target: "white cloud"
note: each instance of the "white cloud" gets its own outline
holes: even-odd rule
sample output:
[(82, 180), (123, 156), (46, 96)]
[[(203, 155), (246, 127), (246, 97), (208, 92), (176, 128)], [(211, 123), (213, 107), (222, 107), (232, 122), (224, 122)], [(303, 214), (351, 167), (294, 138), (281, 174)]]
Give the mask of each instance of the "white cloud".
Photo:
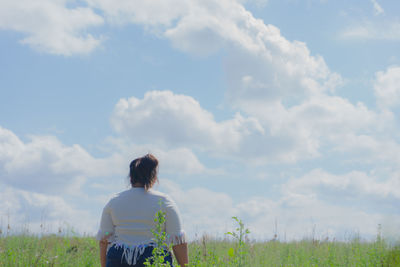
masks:
[(117, 1), (111, 0), (86, 0), (86, 1), (90, 7), (101, 9), (104, 13), (106, 18), (110, 23), (117, 24), (124, 24), (131, 23), (142, 24), (155, 27), (162, 26), (169, 26), (177, 19), (184, 15), (192, 5), (192, 1), (173, 0), (159, 1), (139, 1), (121, 0)]
[(382, 227), (382, 234), (386, 242), (390, 245), (394, 246), (399, 244), (400, 242), (400, 234), (398, 230), (400, 227), (400, 220), (399, 216), (387, 215), (386, 217), (385, 215), (381, 225)]
[(179, 170), (179, 173), (185, 175), (196, 174), (203, 173), (207, 171), (206, 167), (202, 164), (194, 153), (190, 149), (186, 148), (177, 148), (179, 149), (174, 149), (166, 151), (156, 150), (157, 158), (160, 160), (161, 168), (164, 166), (166, 167), (161, 170), (177, 175), (177, 170)]
[[(177, 202), (182, 214), (186, 230), (192, 238), (205, 232), (219, 237), (233, 228), (231, 216), (240, 216), (254, 234), (252, 238), (271, 239), (275, 231), (275, 221), (278, 225), (277, 234), (280, 239), (299, 239), (311, 236), (312, 228), (316, 225), (315, 238), (334, 237), (340, 239), (347, 232), (359, 233), (363, 236), (373, 237), (376, 233), (378, 224), (388, 225), (385, 231), (392, 231), (393, 224), (387, 224), (387, 216), (395, 211), (400, 195), (400, 172), (386, 173), (384, 177), (379, 173), (373, 174), (355, 171), (340, 175), (332, 174), (320, 169), (316, 169), (300, 177), (294, 177), (281, 185), (281, 195), (272, 199), (265, 196), (252, 196), (242, 201), (234, 201), (233, 197), (226, 193), (213, 191), (205, 188), (195, 187), (185, 190), (172, 181), (161, 178), (160, 185)], [(88, 209), (82, 205), (81, 209), (75, 208), (60, 195), (54, 196), (52, 192), (35, 188), (36, 180), (30, 179), (37, 174), (35, 165), (44, 170), (48, 183), (59, 183), (48, 186), (58, 186), (61, 178), (66, 178), (58, 171), (67, 169), (72, 177), (75, 172), (96, 175), (88, 170), (94, 166), (89, 156), (80, 148), (63, 146), (55, 138), (33, 137), (30, 142), (24, 143), (10, 131), (1, 128), (0, 135), (0, 161), (3, 180), (0, 197), (1, 217), (6, 218), (8, 210), (11, 210), (12, 224), (17, 225), (29, 223), (30, 229), (40, 231), (41, 215), (45, 214), (45, 223), (54, 230), (64, 220), (81, 232), (93, 232), (99, 218), (87, 215)], [(207, 171), (190, 150), (183, 148), (149, 151), (147, 145), (136, 145), (121, 139), (110, 139), (114, 150), (120, 151), (120, 157), (124, 159), (149, 152), (154, 152), (160, 159), (162, 171), (170, 171), (178, 166), (180, 171), (191, 173)], [(105, 194), (99, 195), (95, 193), (90, 196), (91, 201), (98, 203), (106, 201)], [(28, 179), (15, 172), (17, 166), (31, 172)], [(25, 190), (17, 189), (20, 185), (13, 182), (10, 178), (17, 178), (26, 184)], [(74, 203), (86, 203), (88, 197), (78, 196)], [(120, 171), (128, 167), (112, 165)], [(24, 165), (15, 166), (17, 157)], [(3, 174), (10, 171), (15, 173), (13, 177)], [(364, 122), (359, 122), (359, 129), (364, 128)], [(394, 213), (394, 221), (399, 221), (398, 216)], [(97, 181), (92, 181), (91, 185), (96, 186)], [(59, 164), (64, 158), (67, 163)], [(39, 191), (44, 193), (28, 192)]]
[[(279, 198), (269, 199), (265, 197), (253, 197), (239, 204), (241, 215), (247, 218), (251, 227), (256, 229), (257, 234), (265, 233), (272, 237), (276, 220), (278, 224), (278, 235), (281, 239), (285, 237), (299, 239), (305, 237), (310, 237), (312, 228), (315, 224), (317, 239), (326, 237), (340, 239), (345, 239), (344, 233), (360, 234), (364, 238), (374, 238), (377, 233), (379, 224), (386, 224), (385, 231), (390, 231), (393, 226), (388, 223), (387, 218), (393, 215), (393, 225), (400, 217), (395, 214), (400, 196), (399, 184), (400, 180), (399, 173), (391, 173), (384, 177), (380, 174), (373, 175), (358, 171), (353, 171), (339, 175), (332, 174), (321, 169), (315, 169), (299, 177), (293, 177), (281, 185), (281, 194)], [(269, 226), (269, 231), (265, 231), (265, 225)]]
[(261, 20), (257, 19), (239, 3), (235, 1), (222, 0), (217, 2), (211, 1), (195, 2), (190, 9), (177, 23), (175, 27), (171, 27), (165, 31), (165, 36), (170, 39), (174, 46), (188, 53), (201, 54), (207, 54), (224, 47), (228, 52), (226, 64), (228, 88), (227, 97), (235, 105), (239, 107), (246, 105), (262, 105), (268, 102), (285, 97), (300, 99), (308, 95), (333, 90), (341, 81), (340, 76), (330, 71), (321, 56), (312, 56), (305, 43), (298, 41), (289, 41), (282, 36), (279, 29), (272, 25), (267, 25)]
[(212, 173), (218, 170), (211, 170), (205, 167), (199, 160), (192, 150), (186, 147), (182, 147), (167, 149), (160, 149), (160, 146), (153, 143), (141, 144), (136, 143), (126, 138), (119, 137), (117, 138), (108, 138), (108, 143), (110, 143), (114, 151), (118, 151), (119, 155), (126, 160), (126, 176), (130, 172), (128, 167), (131, 160), (149, 153), (151, 153), (156, 156), (160, 163), (160, 173), (165, 173), (177, 175), (187, 175), (203, 173)]
[(384, 10), (379, 4), (377, 1), (378, 0), (371, 0), (372, 5), (373, 3), (374, 15), (378, 16), (379, 15), (384, 14)]
[(283, 188), (286, 195), (297, 194), (314, 197), (320, 199), (324, 199), (328, 202), (333, 203), (342, 201), (347, 202), (352, 201), (352, 206), (362, 204), (367, 206), (372, 203), (366, 203), (366, 199), (372, 202), (378, 198), (387, 201), (393, 205), (400, 199), (400, 176), (396, 175), (386, 179), (383, 177), (374, 177), (362, 172), (355, 171), (342, 175), (334, 175), (320, 169), (316, 169), (299, 178), (291, 179)]
[[(104, 145), (109, 147), (107, 152), (109, 156), (102, 158), (97, 158), (91, 155), (79, 145), (66, 146), (53, 136), (30, 136), (27, 142), (23, 141), (11, 131), (0, 127), (0, 182), (13, 187), (25, 190), (52, 195), (74, 195), (78, 197), (85, 197), (87, 186), (98, 192), (109, 193), (113, 190), (121, 190), (124, 184), (128, 184), (129, 165), (130, 161), (149, 152), (155, 154), (160, 162), (160, 175), (167, 175), (182, 176), (202, 173), (215, 174), (220, 174), (221, 170), (214, 170), (205, 167), (191, 150), (185, 147), (168, 149), (164, 150), (153, 144), (146, 145), (135, 144), (128, 140), (121, 138), (109, 138)], [(113, 176), (120, 177), (117, 184)], [(92, 193), (97, 194), (92, 189)]]
[[(377, 212), (368, 213), (348, 205), (335, 205), (332, 203), (324, 203), (315, 198), (311, 198), (302, 195), (288, 197), (275, 202), (269, 199), (260, 198), (252, 201), (242, 203), (243, 213), (243, 217), (247, 218), (248, 226), (254, 234), (253, 237), (261, 240), (272, 239), (275, 233), (280, 240), (300, 240), (306, 238), (313, 238), (322, 240), (327, 238), (347, 241), (359, 234), (365, 238), (375, 238), (378, 225), (381, 221), (382, 216)], [(268, 207), (267, 212), (262, 213), (255, 216), (246, 217), (244, 211), (250, 205), (254, 204), (253, 202), (262, 207)]]
[(168, 38), (175, 47), (185, 52), (198, 55), (207, 55), (222, 48), (229, 51), (227, 66), (229, 89), (227, 94), (229, 99), (239, 106), (246, 104), (263, 103), (272, 99), (287, 97), (301, 98), (308, 95), (332, 90), (340, 83), (341, 79), (339, 75), (330, 71), (321, 56), (312, 56), (305, 43), (298, 41), (289, 41), (282, 36), (278, 28), (272, 25), (266, 25), (262, 20), (254, 18), (252, 14), (246, 10), (241, 1), (223, 0), (219, 1), (205, 0), (186, 1), (178, 0), (170, 0), (161, 2), (134, 2), (126, 0), (117, 1), (105, 0), (88, 0), (89, 6), (103, 11), (108, 21), (112, 23), (135, 23), (142, 24), (156, 34)]
[[(274, 224), (272, 218), (276, 218), (280, 226), (280, 238), (286, 231), (287, 236), (301, 238), (314, 224), (317, 228), (319, 237), (329, 236), (341, 239), (346, 232), (360, 233), (364, 237), (373, 238), (377, 233), (378, 225), (386, 221), (386, 217), (393, 214), (397, 207), (400, 196), (399, 186), (400, 180), (397, 172), (385, 178), (371, 175), (362, 172), (354, 171), (340, 175), (335, 175), (320, 169), (315, 169), (300, 177), (294, 177), (281, 185), (281, 197), (274, 201), (267, 199), (260, 198), (252, 200), (253, 205), (245, 203), (240, 205), (252, 216), (254, 225), (261, 226), (263, 221), (267, 221), (269, 226)], [(253, 212), (254, 208), (246, 208), (250, 206), (257, 207), (256, 202), (262, 209), (258, 212)], [(262, 215), (263, 209), (268, 214)], [(395, 215), (396, 219), (400, 217)]]
[(322, 96), (318, 97), (313, 97), (302, 103), (282, 111), (283, 117), (279, 120), (272, 117), (267, 118), (277, 131), (293, 132), (303, 137), (303, 140), (316, 145), (316, 151), (320, 146), (335, 149), (344, 145), (347, 136), (374, 136), (387, 130), (390, 125), (393, 121), (391, 115), (385, 112), (379, 113), (369, 109), (362, 103), (353, 104), (346, 99), (336, 96)]
[(360, 102), (354, 105), (346, 99), (336, 96), (323, 96), (319, 97), (314, 97), (296, 106), (289, 108), (288, 111), (293, 117), (291, 119), (291, 123), (296, 123), (296, 120), (303, 127), (309, 129), (311, 133), (320, 136), (325, 136), (334, 135), (351, 132), (364, 132), (369, 130), (372, 124), (377, 123), (377, 114), (367, 108), (364, 104)]
[[(292, 179), (282, 185), (282, 195), (271, 199), (264, 196), (254, 196), (242, 201), (234, 201), (230, 195), (225, 193), (212, 191), (204, 188), (193, 188), (186, 190), (182, 190), (179, 185), (167, 180), (161, 181), (161, 186), (177, 203), (183, 217), (185, 228), (191, 238), (205, 233), (221, 237), (224, 232), (233, 230), (231, 216), (237, 216), (243, 220), (252, 233), (251, 237), (262, 240), (272, 239), (276, 231), (280, 240), (287, 240), (307, 238), (311, 237), (315, 227), (315, 238), (322, 239), (326, 237), (342, 240), (350, 239), (358, 234), (366, 238), (372, 238), (376, 236), (379, 224), (386, 224), (385, 231), (391, 231), (385, 214), (390, 214), (397, 206), (399, 191), (393, 187), (398, 187), (399, 178), (392, 178), (384, 182), (379, 182), (374, 178), (362, 173), (354, 172), (343, 175), (333, 175), (321, 170), (315, 170), (301, 177)], [(391, 227), (400, 217), (393, 215)], [(374, 208), (369, 205), (378, 199), (380, 201)], [(218, 202), (218, 207), (214, 205)]]
[(16, 233), (27, 230), (32, 233), (56, 233), (60, 226), (62, 231), (71, 230), (67, 228), (72, 226), (74, 231), (78, 233), (94, 233), (97, 222), (89, 211), (76, 208), (67, 203), (62, 197), (36, 193), (24, 190), (17, 189), (1, 184), (0, 195), (0, 215), (2, 222), (3, 232), (7, 226), (3, 223), (9, 223), (12, 232)]
[(63, 0), (54, 1), (48, 0), (29, 1), (29, 0), (18, 1), (0, 1), (0, 29), (17, 31), (28, 35), (21, 42), (41, 51), (48, 53), (63, 55), (68, 56), (74, 54), (86, 54), (92, 51), (101, 44), (101, 40), (86, 32), (87, 29), (94, 26), (98, 26), (103, 24), (103, 18), (95, 13), (93, 10), (87, 7), (80, 6), (73, 8), (67, 8), (67, 1)]
[[(169, 149), (179, 147), (191, 148), (200, 151), (210, 152), (215, 156), (239, 160), (245, 157), (252, 163), (263, 164), (276, 161), (293, 162), (301, 158), (307, 159), (318, 155), (318, 144), (316, 139), (309, 138), (314, 130), (302, 125), (302, 121), (295, 121), (301, 117), (301, 111), (288, 111), (284, 109), (274, 109), (275, 106), (267, 107), (257, 113), (255, 117), (247, 117), (237, 114), (231, 119), (219, 122), (215, 121), (211, 113), (203, 109), (197, 101), (188, 96), (174, 94), (168, 91), (153, 91), (145, 94), (143, 99), (132, 98), (120, 100), (115, 108), (111, 121), (117, 132), (128, 138), (133, 142), (139, 144), (155, 144)], [(327, 109), (332, 107), (320, 107), (327, 110), (327, 117), (336, 113)], [(321, 118), (319, 127), (324, 129), (324, 119)], [(348, 104), (351, 112), (357, 110), (357, 108), (352, 109), (352, 105)], [(309, 119), (310, 124), (316, 119), (314, 118)], [(338, 123), (344, 122), (339, 119)], [(344, 114), (341, 118), (345, 118)]]
[[(250, 154), (252, 149), (260, 149), (260, 144), (256, 144), (255, 141), (264, 138), (265, 131), (255, 118), (246, 118), (237, 113), (233, 119), (220, 122), (215, 121), (212, 114), (202, 108), (198, 102), (191, 97), (182, 95), (176, 95), (169, 91), (153, 91), (146, 93), (143, 99), (132, 98), (120, 100), (115, 108), (111, 121), (116, 131), (128, 137), (133, 141), (137, 143), (150, 143), (157, 144), (168, 147), (186, 147), (193, 148), (204, 151), (210, 151), (216, 154), (220, 154), (241, 153)], [(266, 135), (265, 139), (271, 138)]]
[(111, 122), (117, 132), (127, 135), (137, 142), (150, 141), (158, 143), (164, 143), (178, 145), (196, 144), (200, 145), (204, 145), (216, 135), (219, 130), (215, 122), (211, 113), (201, 108), (199, 103), (191, 97), (182, 95), (176, 95), (169, 91), (154, 91), (147, 92), (142, 100), (132, 97), (128, 99), (120, 99), (116, 106), (112, 117)]
[[(296, 162), (301, 159), (306, 160), (311, 158), (327, 156), (328, 154), (321, 154), (321, 148), (326, 148), (324, 153), (328, 153), (336, 150), (346, 151), (346, 153), (353, 154), (351, 148), (355, 148), (356, 143), (351, 143), (359, 136), (369, 136), (376, 144), (380, 139), (376, 136), (384, 136), (387, 138), (394, 122), (393, 114), (387, 111), (377, 112), (368, 108), (362, 103), (358, 103), (354, 104), (346, 99), (336, 96), (319, 95), (311, 97), (307, 100), (287, 108), (281, 103), (277, 102), (258, 107), (246, 106), (246, 111), (251, 115), (257, 118), (264, 129), (268, 129), (271, 135), (277, 137), (279, 136), (282, 141), (277, 144), (282, 151), (285, 146), (290, 148), (285, 156), (288, 161)], [(268, 142), (264, 149), (272, 145)], [(377, 152), (378, 145), (375, 150), (370, 152)], [(276, 159), (283, 160), (278, 157)]]
[(176, 203), (181, 213), (185, 230), (190, 237), (193, 238), (197, 235), (201, 235), (204, 233), (215, 235), (220, 235), (230, 230), (227, 226), (231, 217), (236, 215), (238, 211), (234, 206), (232, 198), (225, 193), (219, 192), (214, 192), (205, 188), (197, 187), (186, 190), (182, 190), (179, 185), (171, 181), (165, 179), (160, 181), (161, 189), (169, 194)]
[[(335, 143), (337, 143), (333, 149), (333, 152), (337, 152), (341, 155), (342, 163), (354, 163), (365, 164), (370, 167), (373, 166), (380, 166), (386, 168), (390, 166), (395, 166), (399, 164), (400, 154), (400, 146), (393, 136), (390, 135), (390, 132), (383, 132), (382, 134), (366, 135), (362, 134), (358, 135), (351, 133), (336, 137)], [(397, 131), (394, 129), (389, 129), (389, 131)]]
[[(215, 121), (211, 113), (203, 109), (197, 101), (188, 96), (174, 94), (169, 91), (153, 91), (145, 94), (143, 99), (133, 98), (121, 99), (116, 106), (111, 121), (116, 131), (137, 144), (152, 144), (160, 146), (167, 150), (179, 148), (187, 148), (210, 153), (214, 156), (233, 159), (240, 159), (245, 156), (250, 162), (264, 164), (268, 162), (295, 162), (321, 156), (319, 147), (327, 147), (333, 151), (349, 152), (351, 147), (355, 148), (351, 140), (359, 136), (369, 138), (378, 144), (380, 139), (376, 137), (392, 129), (393, 119), (393, 114), (384, 110), (379, 113), (369, 109), (362, 103), (353, 104), (346, 99), (336, 96), (319, 95), (311, 97), (299, 104), (287, 107), (278, 102), (262, 106), (248, 106), (245, 111), (253, 116), (247, 118), (237, 113), (232, 119), (219, 122)], [(379, 145), (366, 147), (362, 144), (359, 150), (376, 148), (372, 152), (377, 152)]]
[(315, 169), (300, 177), (293, 178), (281, 186), (283, 195), (281, 208), (287, 212), (294, 211), (302, 217), (303, 211), (307, 216), (311, 216), (319, 227), (330, 227), (336, 234), (344, 230), (354, 229), (364, 236), (374, 237), (377, 233), (378, 225), (383, 223), (387, 224), (387, 217), (392, 215), (398, 220), (399, 216), (395, 214), (400, 196), (399, 186), (400, 180), (399, 173), (391, 173), (382, 178), (382, 174), (376, 176), (362, 172), (354, 171), (340, 175), (335, 175), (320, 169)]
[(380, 71), (375, 74), (374, 90), (378, 105), (382, 108), (385, 109), (385, 108), (389, 109), (396, 106), (400, 103), (400, 67), (396, 66), (391, 66), (385, 71)]
[(262, 20), (256, 19), (239, 1), (194, 1), (184, 4), (179, 1), (168, 2), (176, 5), (176, 12), (161, 14), (156, 11), (152, 17), (148, 16), (153, 8), (151, 4), (135, 4), (124, 1), (115, 4), (105, 0), (99, 1), (92, 0), (90, 4), (104, 10), (108, 16), (126, 18), (121, 23), (139, 23), (153, 27), (162, 26), (161, 30), (174, 46), (188, 53), (206, 55), (222, 48), (228, 51), (229, 56), (225, 60), (228, 88), (226, 95), (230, 104), (253, 117), (237, 116), (231, 120), (216, 122), (211, 113), (201, 108), (198, 102), (188, 97), (158, 92), (147, 93), (142, 101), (136, 98), (120, 101), (115, 110), (112, 121), (115, 129), (135, 142), (144, 143), (154, 142), (166, 146), (188, 147), (208, 151), (225, 157), (248, 156), (260, 163), (267, 161), (282, 161), (291, 162), (321, 156), (320, 151), (321, 146), (333, 146), (333, 150), (345, 150), (341, 138), (348, 136), (372, 136), (392, 122), (390, 116), (374, 112), (361, 103), (352, 104), (348, 100), (335, 96), (329, 96), (342, 81), (340, 75), (331, 71), (321, 56), (313, 56), (305, 43), (298, 41), (290, 41), (283, 37), (277, 27), (265, 24)]
[(63, 192), (77, 193), (78, 190), (88, 177), (109, 175), (121, 172), (118, 168), (121, 164), (121, 158), (116, 154), (104, 159), (95, 159), (79, 145), (67, 146), (63, 145), (58, 139), (52, 136), (31, 136), (29, 142), (23, 142), (13, 133), (9, 130), (0, 127), (0, 166), (1, 182), (20, 188), (37, 192), (46, 192), (52, 194), (56, 194)]
[(396, 20), (392, 20), (374, 21), (365, 20), (361, 22), (350, 26), (343, 30), (339, 33), (339, 37), (343, 39), (361, 39), (377, 40), (396, 41), (400, 41), (400, 22)]
[(245, 4), (248, 3), (256, 5), (256, 7), (261, 8), (265, 7), (268, 4), (269, 0), (239, 0), (237, 1)]

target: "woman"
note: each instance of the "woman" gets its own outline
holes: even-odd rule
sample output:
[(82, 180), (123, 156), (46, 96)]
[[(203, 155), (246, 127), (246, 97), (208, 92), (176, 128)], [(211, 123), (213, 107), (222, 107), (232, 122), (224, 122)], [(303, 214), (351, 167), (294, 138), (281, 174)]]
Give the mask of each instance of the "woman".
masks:
[[(164, 227), (166, 233), (168, 238), (167, 242), (172, 244), (172, 248), (179, 265), (184, 266), (188, 263), (188, 252), (187, 245), (178, 210), (175, 203), (167, 195), (151, 189), (157, 180), (158, 161), (151, 153), (132, 161), (130, 165), (130, 182), (132, 187), (128, 190), (121, 192), (110, 200), (103, 209), (100, 226), (97, 236), (100, 248), (100, 258), (102, 267), (129, 266), (143, 266), (146, 259), (151, 257), (154, 246), (152, 230), (155, 228), (154, 215), (161, 209), (165, 214), (166, 221)], [(167, 255), (164, 259), (172, 265), (172, 258), (170, 252), (166, 251)]]

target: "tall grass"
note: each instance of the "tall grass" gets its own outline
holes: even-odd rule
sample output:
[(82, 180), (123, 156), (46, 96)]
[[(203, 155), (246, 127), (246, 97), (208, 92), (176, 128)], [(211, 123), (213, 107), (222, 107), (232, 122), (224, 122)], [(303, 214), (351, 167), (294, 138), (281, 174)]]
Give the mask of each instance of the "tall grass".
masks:
[[(400, 266), (400, 247), (390, 247), (383, 242), (363, 242), (356, 240), (349, 242), (341, 242), (304, 240), (293, 242), (281, 242), (277, 241), (261, 242), (248, 242), (244, 248), (245, 253), (242, 259), (244, 266)], [(52, 235), (42, 237), (23, 235), (11, 236), (0, 237), (0, 266), (100, 266), (99, 258), (98, 243), (93, 237), (64, 237)], [(206, 236), (189, 244), (190, 258), (190, 266), (206, 267), (213, 266), (239, 266), (236, 254), (232, 255), (231, 248), (237, 249), (238, 243), (211, 239)]]
[[(253, 242), (246, 239), (248, 231), (240, 220), (235, 218), (238, 225), (224, 240), (218, 240), (205, 236), (195, 241), (189, 243), (189, 267), (232, 266), (249, 266), (253, 267), (260, 266), (400, 266), (400, 246), (389, 246), (379, 233), (375, 241), (365, 242), (358, 238), (345, 242), (322, 240), (307, 240), (287, 242), (281, 242), (277, 240), (273, 240), (266, 242)], [(0, 234), (0, 266), (100, 266), (98, 244), (94, 237), (84, 237), (53, 235), (37, 236), (30, 234), (11, 235), (7, 234)]]
[[(245, 266), (400, 266), (400, 248), (390, 248), (381, 244), (373, 243), (361, 243), (357, 241), (348, 243), (336, 242), (321, 242), (303, 241), (284, 243), (276, 241), (271, 241), (267, 242), (247, 244), (247, 253), (244, 259)], [(238, 260), (230, 256), (229, 251), (233, 244), (228, 242), (211, 241), (207, 242), (206, 251), (201, 243), (194, 243), (190, 244), (191, 260), (192, 266), (238, 266)]]
[(72, 266), (100, 266), (99, 257), (98, 242), (92, 237), (65, 237), (54, 235), (42, 236), (42, 237), (31, 235), (12, 235), (10, 236), (0, 237), (0, 266)]

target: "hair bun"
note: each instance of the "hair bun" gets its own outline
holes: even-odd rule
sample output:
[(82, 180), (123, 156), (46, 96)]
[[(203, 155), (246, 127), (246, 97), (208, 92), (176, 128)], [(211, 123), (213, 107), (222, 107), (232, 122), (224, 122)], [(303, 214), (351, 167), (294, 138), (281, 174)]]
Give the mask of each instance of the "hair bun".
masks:
[(153, 186), (157, 179), (157, 174), (158, 160), (154, 155), (150, 154), (146, 154), (145, 156), (138, 158), (134, 160), (130, 163), (130, 179), (132, 187), (135, 183), (139, 183), (144, 186), (146, 190)]

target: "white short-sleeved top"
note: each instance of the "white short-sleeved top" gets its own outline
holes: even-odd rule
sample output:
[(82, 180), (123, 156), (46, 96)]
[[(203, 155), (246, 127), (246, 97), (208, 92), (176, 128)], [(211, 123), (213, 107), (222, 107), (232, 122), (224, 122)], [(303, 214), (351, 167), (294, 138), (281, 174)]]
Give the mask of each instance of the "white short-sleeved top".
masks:
[(186, 242), (185, 237), (185, 233), (183, 229), (178, 209), (174, 201), (166, 194), (150, 189), (147, 192), (144, 188), (138, 187), (132, 187), (131, 189), (121, 192), (111, 199), (105, 206), (103, 210), (99, 230), (96, 237), (100, 240), (107, 236), (110, 243), (123, 244), (129, 246), (135, 246), (150, 243), (153, 239), (153, 235), (151, 231), (155, 229), (155, 224), (154, 219), (157, 212), (161, 209), (165, 214), (166, 223), (165, 221), (164, 229), (167, 234), (168, 238), (167, 242), (173, 243), (174, 245)]

